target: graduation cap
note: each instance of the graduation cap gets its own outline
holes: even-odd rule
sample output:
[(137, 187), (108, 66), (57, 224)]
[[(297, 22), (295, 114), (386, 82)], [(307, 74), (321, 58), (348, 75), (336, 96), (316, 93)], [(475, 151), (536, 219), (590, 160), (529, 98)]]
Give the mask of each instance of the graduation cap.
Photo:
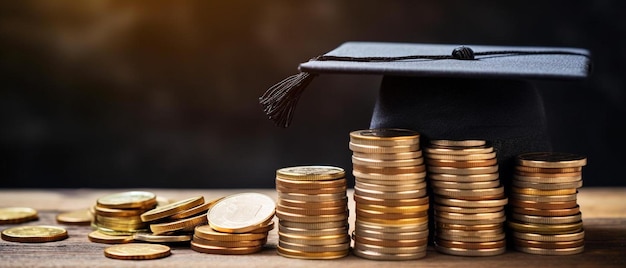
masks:
[(299, 65), (300, 73), (287, 78), (268, 89), (260, 99), (266, 113), (278, 126), (289, 127), (299, 97), (313, 78), (320, 74), (374, 74), (383, 75), (379, 96), (375, 106), (370, 128), (404, 128), (419, 131), (424, 140), (435, 139), (482, 139), (491, 141), (498, 152), (499, 162), (512, 162), (513, 157), (521, 153), (533, 151), (549, 151), (551, 147), (548, 138), (545, 114), (541, 97), (538, 91), (529, 80), (542, 79), (556, 79), (560, 80), (581, 79), (587, 77), (591, 66), (589, 53), (586, 49), (557, 47), (524, 47), (469, 45), (447, 45), (367, 42), (347, 42), (333, 50)]

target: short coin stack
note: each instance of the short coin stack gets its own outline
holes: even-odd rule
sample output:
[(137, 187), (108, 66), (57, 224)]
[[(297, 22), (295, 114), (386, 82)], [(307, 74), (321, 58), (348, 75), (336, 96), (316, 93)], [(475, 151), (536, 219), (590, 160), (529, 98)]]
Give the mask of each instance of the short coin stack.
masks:
[(274, 224), (273, 219), (276, 205), (274, 201), (269, 197), (265, 195), (256, 193), (243, 193), (227, 196), (217, 201), (206, 216), (209, 224), (195, 227), (193, 239), (191, 242), (191, 247), (194, 251), (211, 254), (238, 255), (255, 253), (261, 250), (267, 241), (268, 232), (273, 229)]
[(348, 215), (345, 172), (342, 168), (327, 166), (299, 166), (279, 169), (276, 173), (276, 187), (279, 196), (276, 215), (279, 219), (279, 236), (278, 253), (284, 257), (304, 259), (334, 259), (344, 257), (349, 253), (350, 243), (348, 232)]
[(147, 230), (148, 225), (142, 221), (140, 215), (145, 212), (155, 208), (157, 205), (156, 195), (154, 193), (142, 191), (128, 191), (109, 195), (99, 198), (94, 209), (94, 221), (92, 225), (101, 232), (108, 234), (132, 234), (138, 232)]
[(430, 182), (434, 198), (435, 246), (438, 251), (446, 254), (464, 256), (491, 256), (504, 253), (506, 249), (505, 235), (503, 225), (506, 219), (504, 210), (507, 200), (504, 194), (504, 189), (499, 180), (496, 154), (492, 146), (484, 140), (432, 140), (430, 146), (425, 149)]
[(537, 152), (518, 155), (516, 168), (510, 196), (512, 209), (510, 219), (508, 223), (512, 230), (516, 250), (528, 253), (544, 255), (569, 255), (584, 252), (584, 233), (581, 213), (577, 201), (577, 189), (582, 186), (582, 168), (586, 163), (586, 158), (575, 154), (546, 152)]
[(425, 257), (428, 238), (428, 215), (429, 201), (425, 179), (426, 173), (419, 141), (419, 133), (410, 130), (400, 129), (371, 129), (351, 132), (349, 146), (353, 153), (353, 174), (356, 180), (354, 198), (356, 205), (356, 216), (355, 231), (352, 235), (355, 241), (353, 253), (359, 257), (376, 260), (410, 260)]

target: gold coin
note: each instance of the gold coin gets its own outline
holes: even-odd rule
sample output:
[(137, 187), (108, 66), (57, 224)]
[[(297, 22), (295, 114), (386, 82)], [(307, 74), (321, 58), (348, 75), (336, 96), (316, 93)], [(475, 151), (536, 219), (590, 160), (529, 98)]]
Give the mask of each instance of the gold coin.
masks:
[(261, 251), (263, 248), (263, 246), (243, 247), (221, 247), (205, 245), (197, 243), (193, 241), (191, 243), (191, 249), (197, 252), (210, 254), (233, 255), (242, 255), (255, 253)]
[(352, 131), (350, 134), (350, 138), (351, 142), (360, 144), (384, 146), (410, 145), (415, 144), (419, 144), (420, 133), (414, 131), (405, 129), (370, 129), (366, 130), (362, 130)]
[(101, 207), (97, 205), (93, 207), (95, 213), (93, 214), (97, 215), (109, 217), (130, 217), (135, 216), (139, 217), (140, 215), (149, 210), (137, 209), (116, 209)]
[(194, 228), (195, 226), (202, 225), (207, 223), (207, 214), (202, 214), (193, 217), (179, 220), (178, 221), (162, 223), (154, 224), (150, 224), (150, 229), (152, 233), (156, 235), (165, 233), (170, 232), (178, 231), (190, 228)]
[(584, 239), (585, 233), (582, 229), (575, 232), (570, 233), (548, 234), (542, 234), (522, 232), (512, 232), (514, 237), (520, 239), (538, 241), (553, 242), (568, 241), (572, 241)]
[(208, 221), (210, 226), (217, 231), (233, 233), (244, 233), (258, 228), (264, 223), (272, 219), (274, 215), (276, 205), (274, 201), (269, 197), (265, 195), (256, 193), (242, 193), (228, 196), (217, 202), (211, 209), (208, 214)]
[(457, 155), (462, 155), (483, 154), (490, 153), (494, 151), (493, 147), (488, 143), (481, 146), (463, 147), (465, 146), (444, 146), (432, 145), (425, 148), (425, 152), (429, 155), (434, 154)]
[(357, 208), (356, 213), (357, 217), (364, 218), (373, 218), (393, 220), (399, 220), (411, 218), (415, 218), (426, 217), (429, 213), (426, 211), (413, 212), (403, 213), (390, 213), (373, 210), (366, 210)]
[(461, 235), (451, 234), (444, 231), (437, 231), (434, 236), (438, 239), (442, 239), (446, 240), (463, 242), (470, 243), (478, 243), (487, 242), (500, 241), (505, 239), (505, 233), (502, 232), (502, 230), (499, 230), (501, 233), (490, 235), (481, 234), (471, 235)]
[(376, 252), (384, 254), (415, 254), (425, 252), (427, 248), (427, 245), (412, 247), (385, 247), (379, 246), (360, 243), (355, 243), (354, 248), (355, 249), (363, 251), (369, 251)]
[(426, 252), (425, 250), (414, 253), (399, 253), (395, 254), (389, 253), (382, 253), (370, 250), (364, 250), (360, 248), (356, 248), (353, 250), (353, 254), (359, 257), (367, 259), (376, 260), (388, 260), (392, 261), (420, 259), (426, 256)]
[(331, 180), (340, 179), (345, 177), (345, 172), (342, 168), (330, 166), (298, 166), (294, 167), (290, 167), (278, 169), (276, 172), (276, 177), (284, 179), (296, 180), (315, 181)]
[(375, 198), (382, 199), (390, 199), (394, 200), (399, 199), (413, 199), (420, 198), (426, 196), (428, 190), (424, 189), (404, 191), (392, 192), (388, 192), (369, 190), (363, 189), (355, 185), (354, 190), (354, 194), (359, 196)]
[(548, 168), (532, 167), (516, 165), (515, 168), (516, 171), (528, 172), (533, 173), (565, 173), (580, 172), (582, 171), (582, 167), (557, 168)]
[(275, 182), (277, 186), (282, 186), (288, 188), (309, 189), (332, 188), (346, 186), (346, 179), (344, 178), (336, 179), (332, 180), (316, 181), (311, 181), (297, 180), (287, 179), (276, 177)]
[(414, 218), (396, 219), (388, 219), (370, 218), (359, 216), (357, 216), (357, 220), (361, 221), (362, 222), (373, 224), (388, 225), (403, 225), (414, 224), (416, 225), (421, 224), (428, 221), (428, 217), (427, 216)]
[(468, 190), (496, 188), (496, 187), (500, 186), (500, 181), (496, 179), (491, 181), (471, 182), (460, 182), (438, 181), (434, 180), (430, 182), (431, 187), (435, 188), (450, 189)]
[(347, 197), (345, 192), (329, 194), (318, 194), (314, 195), (294, 193), (287, 193), (278, 191), (278, 195), (279, 199), (283, 200), (294, 201), (317, 202), (337, 201), (342, 200)]
[(120, 244), (133, 242), (133, 240), (134, 240), (132, 235), (122, 235), (124, 236), (116, 235), (109, 235), (96, 230), (88, 234), (88, 239), (92, 242), (96, 243), (113, 244)]
[(544, 202), (526, 201), (522, 201), (512, 198), (511, 203), (510, 201), (511, 206), (516, 207), (530, 208), (539, 209), (563, 209), (572, 208), (577, 206), (577, 201), (575, 200), (570, 201), (550, 202)]
[(317, 229), (312, 229), (292, 228), (283, 226), (279, 224), (279, 232), (286, 234), (290, 234), (302, 236), (318, 236), (333, 235), (348, 234), (348, 226), (338, 227), (339, 228)]
[(516, 171), (514, 174), (518, 176), (531, 177), (538, 177), (546, 179), (570, 178), (576, 177), (580, 178), (582, 176), (582, 172), (562, 173), (538, 173), (530, 172)]
[(75, 225), (90, 225), (94, 217), (88, 209), (82, 209), (80, 210), (72, 211), (58, 214), (56, 217), (57, 222), (62, 224)]
[(290, 243), (283, 241), (279, 241), (277, 245), (284, 249), (313, 253), (330, 252), (342, 251), (349, 250), (350, 246), (350, 242), (343, 243), (339, 244), (327, 245), (314, 245), (314, 246), (303, 244)]
[(169, 216), (168, 220), (178, 220), (186, 218), (200, 214), (206, 213), (217, 201), (221, 200), (221, 197), (201, 205), (182, 211), (179, 212), (171, 216)]
[(498, 207), (506, 205), (508, 203), (508, 199), (504, 198), (488, 200), (467, 200), (451, 198), (447, 198), (439, 196), (435, 196), (433, 201), (437, 204), (458, 207), (476, 208), (483, 207)]
[(502, 254), (506, 252), (506, 247), (497, 248), (483, 249), (475, 249), (453, 248), (449, 248), (435, 245), (435, 249), (439, 252), (450, 255), (463, 256), (494, 256)]
[(354, 154), (353, 153), (352, 160), (353, 165), (358, 165), (378, 167), (396, 167), (415, 166), (420, 165), (424, 163), (423, 157), (405, 159), (383, 160), (378, 159), (374, 158), (364, 157), (359, 157)]
[(541, 224), (561, 224), (574, 223), (582, 220), (581, 212), (570, 216), (538, 216), (528, 215), (517, 213), (512, 213), (511, 215), (513, 219), (517, 220), (521, 222)]
[(350, 243), (350, 236), (347, 234), (336, 235), (316, 236), (299, 236), (287, 234), (279, 232), (279, 241), (289, 242), (287, 243), (303, 244), (312, 246), (333, 245), (337, 244)]
[(403, 199), (387, 199), (370, 197), (366, 196), (362, 196), (355, 193), (353, 196), (355, 202), (361, 204), (365, 204), (385, 206), (412, 206), (428, 204), (429, 200), (429, 196), (419, 197), (421, 198)]
[(451, 224), (439, 222), (436, 222), (436, 226), (435, 224), (437, 230), (444, 229), (453, 230), (472, 231), (491, 230), (498, 229), (502, 229), (504, 225), (505, 224), (501, 223), (483, 224), (479, 223), (475, 225), (455, 224)]
[(38, 219), (38, 214), (36, 210), (31, 208), (21, 207), (8, 207), (4, 208), (0, 208), (0, 224), (16, 224), (25, 222)]
[(124, 192), (113, 194), (99, 198), (97, 201), (97, 205), (101, 207), (109, 208), (126, 209), (147, 208), (156, 206), (156, 196), (154, 193), (142, 191), (127, 191), (129, 192)]
[(576, 201), (577, 199), (577, 192), (573, 194), (557, 195), (547, 195), (543, 196), (537, 195), (532, 195), (516, 193), (510, 193), (509, 196), (510, 196), (512, 200), (520, 201), (543, 202), (561, 202)]
[(496, 188), (476, 189), (462, 189), (440, 188), (433, 188), (433, 193), (443, 196), (451, 197), (452, 198), (465, 199), (473, 197), (479, 197), (481, 199), (487, 196), (496, 196), (500, 195), (504, 193), (504, 187), (501, 186)]
[(122, 231), (118, 231), (107, 228), (103, 226), (102, 226), (96, 222), (92, 222), (91, 225), (92, 229), (94, 229), (104, 234), (118, 236), (125, 236), (132, 235), (136, 232), (141, 231), (148, 231), (146, 230), (142, 230)]
[(303, 223), (280, 220), (278, 225), (290, 228), (294, 228), (310, 230), (328, 229), (335, 228), (341, 228), (349, 226), (347, 219), (343, 219), (345, 220), (331, 222), (311, 223)]
[(419, 181), (423, 180), (426, 176), (426, 172), (414, 173), (408, 173), (391, 175), (372, 173), (363, 173), (357, 170), (353, 170), (352, 174), (357, 178), (362, 179), (388, 181), (386, 180), (399, 181), (397, 180), (408, 181), (412, 180), (415, 181)]
[[(581, 174), (569, 176), (559, 177), (549, 177), (541, 176), (541, 174), (533, 173), (532, 172), (533, 176), (525, 176), (518, 174), (514, 174), (513, 176), (514, 180), (519, 181), (538, 183), (565, 183), (574, 182), (582, 180), (582, 176)], [(563, 173), (558, 173), (561, 174)]]
[(344, 184), (344, 186), (333, 187), (329, 188), (306, 189), (294, 188), (282, 187), (284, 186), (277, 185), (276, 188), (277, 191), (287, 193), (311, 194), (315, 195), (316, 194), (328, 194), (341, 193), (345, 193), (347, 188)]
[(429, 230), (425, 230), (414, 232), (396, 233), (382, 232), (376, 231), (366, 230), (355, 228), (355, 236), (367, 237), (376, 239), (391, 240), (420, 240), (428, 237), (429, 233)]
[(513, 193), (515, 193), (527, 195), (548, 196), (568, 195), (577, 193), (577, 189), (575, 188), (569, 189), (547, 190), (540, 190), (531, 188), (527, 188), (511, 187), (512, 194)]
[(265, 245), (267, 242), (267, 237), (257, 240), (230, 241), (208, 240), (194, 235), (192, 241), (197, 244), (216, 247), (232, 248), (253, 247), (257, 247)]
[(371, 173), (389, 175), (394, 175), (412, 173), (420, 173), (426, 171), (425, 165), (420, 165), (401, 167), (376, 167), (353, 164), (353, 170), (356, 170), (361, 173)]
[(369, 179), (357, 177), (355, 177), (355, 182), (360, 184), (363, 183), (370, 185), (376, 185), (379, 187), (401, 187), (405, 185), (412, 185), (422, 183), (426, 181), (425, 176), (424, 178), (420, 178), (408, 180), (387, 180)]
[(344, 220), (348, 218), (348, 211), (342, 213), (323, 215), (316, 215), (314, 216), (297, 214), (293, 213), (289, 213), (278, 210), (275, 215), (281, 220), (305, 223), (314, 223), (331, 222), (340, 221)]
[(301, 208), (285, 206), (279, 204), (276, 209), (276, 212), (282, 213), (282, 212), (286, 213), (297, 214), (305, 216), (328, 215), (332, 215), (341, 213), (345, 213), (347, 210), (347, 206), (331, 207), (309, 208)]
[(360, 158), (380, 160), (397, 160), (410, 159), (421, 158), (423, 155), (421, 150), (416, 151), (404, 152), (389, 154), (390, 153), (384, 154), (363, 153), (359, 152), (353, 152), (353, 156)]
[(527, 232), (541, 234), (560, 234), (570, 232), (576, 232), (582, 229), (583, 225), (582, 221), (574, 223), (560, 224), (545, 224), (523, 223), (515, 221), (507, 221), (508, 225), (515, 231), (520, 232)]
[(194, 234), (199, 237), (207, 240), (228, 241), (242, 241), (259, 240), (267, 237), (267, 233), (243, 233), (235, 234), (220, 232), (214, 230), (208, 225), (203, 225), (197, 226), (195, 228)]
[(42, 225), (40, 226), (22, 226), (14, 227), (3, 230), (1, 234), (1, 238), (6, 241), (28, 243), (35, 243), (50, 242), (62, 240), (67, 238), (68, 234), (66, 230), (60, 227), (54, 226), (48, 226)]
[(439, 181), (456, 182), (460, 183), (477, 182), (491, 181), (499, 179), (499, 174), (497, 173), (473, 174), (471, 175), (466, 175), (444, 174), (445, 173), (437, 174), (432, 174), (432, 173), (427, 176), (434, 181)]
[(577, 167), (581, 167), (586, 165), (587, 161), (586, 157), (579, 155), (569, 153), (551, 152), (535, 152), (531, 153), (527, 153), (518, 155), (517, 160), (518, 164), (523, 166), (543, 168), (562, 168)]
[(498, 172), (498, 165), (493, 165), (495, 166), (480, 167), (462, 168), (446, 167), (428, 166), (427, 171), (434, 173), (442, 173), (458, 175), (466, 175), (485, 174)]
[(564, 189), (581, 188), (583, 183), (582, 184), (582, 180), (580, 180), (572, 182), (562, 183), (542, 183), (526, 182), (517, 180), (513, 180), (512, 185), (512, 186), (520, 188), (531, 188), (541, 190), (559, 190)]
[(583, 252), (584, 250), (584, 246), (577, 247), (573, 248), (559, 249), (547, 249), (541, 248), (523, 247), (519, 247), (515, 246), (516, 250), (526, 253), (532, 254), (543, 255), (570, 255), (579, 254)]
[(157, 235), (149, 233), (137, 233), (133, 235), (134, 240), (153, 243), (171, 243), (184, 242), (191, 241), (192, 237), (191, 235)]
[(466, 147), (483, 146), (487, 144), (487, 141), (483, 140), (451, 140), (439, 139), (437, 140), (432, 140), (431, 139), (430, 144), (438, 146), (442, 146), (461, 147)]
[(435, 210), (434, 214), (439, 217), (448, 219), (457, 220), (487, 220), (504, 217), (505, 215), (504, 210), (496, 211), (498, 212), (478, 213), (474, 214), (462, 213), (448, 212)]
[(385, 146), (367, 145), (350, 142), (349, 145), (349, 149), (356, 152), (381, 154), (382, 153), (396, 153), (412, 151), (416, 151), (420, 149), (419, 144), (405, 145), (389, 146)]
[(493, 159), (471, 160), (455, 160), (433, 159), (428, 159), (426, 162), (427, 165), (434, 166), (443, 167), (464, 168), (483, 167), (487, 167), (492, 166), (497, 164), (497, 158), (491, 158)]
[(153, 221), (171, 216), (188, 209), (199, 206), (204, 204), (204, 197), (198, 196), (176, 202), (160, 207), (155, 208), (140, 215), (142, 221), (147, 222)]
[(460, 213), (466, 214), (487, 213), (491, 213), (500, 211), (504, 208), (500, 207), (486, 207), (468, 208), (460, 207), (448, 206), (444, 206), (435, 204), (434, 206), (434, 210), (437, 211), (443, 212)]
[(365, 222), (359, 219), (355, 220), (355, 230), (380, 232), (381, 233), (392, 234), (401, 233), (399, 234), (408, 233), (426, 231), (428, 231), (428, 220), (421, 223), (416, 224), (412, 223), (408, 224), (388, 225), (384, 225), (373, 223)]
[(355, 185), (360, 188), (366, 190), (386, 192), (397, 192), (426, 189), (426, 182), (424, 181), (417, 183), (412, 183), (396, 185), (385, 185), (366, 183), (359, 180), (355, 180)]
[(356, 203), (356, 209), (369, 210), (377, 211), (385, 213), (414, 213), (426, 211), (428, 210), (429, 206), (428, 204), (423, 205), (411, 206), (385, 206), (366, 204)]
[(341, 207), (346, 207), (348, 201), (347, 196), (342, 197), (344, 198), (334, 201), (313, 202), (309, 201), (287, 200), (280, 198), (278, 200), (278, 205), (296, 208), (310, 209), (314, 208), (318, 208)]
[(514, 243), (516, 247), (528, 247), (532, 248), (553, 249), (563, 249), (574, 248), (584, 246), (584, 239), (570, 241), (554, 242), (548, 242), (528, 240), (514, 239)]
[(163, 245), (158, 244), (136, 243), (131, 243), (129, 244), (122, 244), (109, 247), (104, 250), (104, 255), (109, 258), (127, 260), (141, 260), (156, 259), (166, 257), (171, 254), (170, 247)]
[(441, 239), (436, 239), (435, 244), (442, 247), (449, 248), (471, 249), (486, 249), (501, 248), (506, 246), (506, 240), (491, 241), (485, 242), (469, 242), (453, 241)]
[(303, 259), (314, 259), (321, 260), (336, 259), (344, 257), (348, 255), (349, 250), (338, 251), (334, 252), (333, 251), (329, 252), (306, 252), (294, 250), (287, 249), (277, 246), (277, 251), (279, 255), (290, 258)]
[(430, 159), (450, 160), (457, 161), (479, 160), (493, 159), (496, 158), (496, 152), (489, 152), (491, 153), (473, 154), (459, 155), (437, 154), (429, 154), (427, 158)]
[(483, 220), (467, 220), (451, 219), (443, 218), (436, 216), (435, 215), (434, 220), (437, 223), (453, 224), (466, 225), (472, 225), (493, 224), (497, 224), (502, 223), (506, 221), (506, 217), (504, 216), (500, 218), (489, 219)]
[(514, 213), (529, 215), (536, 216), (547, 216), (551, 217), (570, 216), (580, 213), (579, 205), (573, 208), (561, 209), (545, 209), (526, 208), (514, 207), (513, 210)]
[(100, 223), (107, 223), (123, 225), (144, 225), (144, 223), (141, 219), (141, 218), (137, 216), (127, 217), (110, 217), (98, 215), (95, 215), (95, 220)]

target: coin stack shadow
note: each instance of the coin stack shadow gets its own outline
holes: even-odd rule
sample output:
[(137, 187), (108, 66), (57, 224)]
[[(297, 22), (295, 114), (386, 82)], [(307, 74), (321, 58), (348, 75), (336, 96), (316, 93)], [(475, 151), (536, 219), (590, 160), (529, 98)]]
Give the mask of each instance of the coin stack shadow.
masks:
[(157, 205), (156, 195), (150, 192), (136, 191), (130, 191), (113, 194), (99, 198), (96, 205), (93, 207), (94, 219), (92, 226), (100, 232), (109, 235), (131, 235), (138, 232), (147, 231), (149, 225), (141, 220), (140, 215), (150, 210), (154, 209)]
[(335, 259), (347, 256), (350, 248), (347, 201), (345, 171), (339, 167), (321, 166), (302, 166), (278, 169), (276, 173), (276, 187), (278, 194), (278, 204), (276, 210), (276, 215), (279, 220), (279, 240), (277, 249), (279, 254), (285, 257), (303, 259)]
[(355, 177), (354, 198), (356, 205), (356, 215), (355, 230), (353, 234), (354, 244), (353, 254), (363, 258), (375, 260), (406, 260), (417, 259), (425, 257), (428, 239), (428, 215), (429, 201), (425, 179), (426, 173), (419, 141), (419, 133), (410, 130), (396, 129), (371, 129), (351, 132), (349, 146), (352, 151), (353, 173)]
[(425, 149), (430, 183), (434, 196), (433, 209), (435, 228), (434, 241), (436, 250), (446, 254), (464, 256), (491, 256), (501, 254), (506, 251), (505, 233), (503, 228), (506, 218), (504, 210), (507, 200), (504, 194), (504, 189), (499, 180), (497, 159), (493, 148), (488, 142), (481, 140), (432, 140), (430, 146)]
[(510, 195), (511, 201), (511, 215), (508, 223), (513, 235), (515, 248), (519, 251), (532, 254), (547, 255), (569, 255), (584, 252), (584, 233), (581, 213), (577, 201), (577, 189), (582, 187), (582, 168), (586, 163), (586, 157), (564, 153), (540, 153), (527, 153), (518, 156)]

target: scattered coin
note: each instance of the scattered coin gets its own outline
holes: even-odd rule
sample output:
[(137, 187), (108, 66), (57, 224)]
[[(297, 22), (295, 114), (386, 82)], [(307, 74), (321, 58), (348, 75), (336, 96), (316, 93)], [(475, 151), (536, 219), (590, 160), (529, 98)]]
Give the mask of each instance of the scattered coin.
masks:
[(0, 208), (0, 224), (16, 224), (34, 220), (38, 219), (38, 214), (36, 210), (31, 208), (21, 207), (8, 207), (4, 208)]
[(104, 255), (109, 258), (125, 260), (145, 260), (162, 258), (171, 255), (170, 247), (163, 245), (158, 244), (136, 243), (131, 243), (129, 244), (122, 244), (116, 245), (109, 247), (104, 250)]
[(48, 226), (43, 225), (39, 226), (20, 226), (6, 229), (2, 231), (1, 235), (2, 239), (6, 241), (28, 243), (37, 243), (50, 242), (62, 240), (68, 237), (67, 231), (63, 228), (55, 226)]
[(93, 215), (89, 209), (82, 209), (80, 210), (72, 211), (58, 214), (56, 217), (57, 222), (62, 224), (75, 225), (90, 225), (93, 219)]

